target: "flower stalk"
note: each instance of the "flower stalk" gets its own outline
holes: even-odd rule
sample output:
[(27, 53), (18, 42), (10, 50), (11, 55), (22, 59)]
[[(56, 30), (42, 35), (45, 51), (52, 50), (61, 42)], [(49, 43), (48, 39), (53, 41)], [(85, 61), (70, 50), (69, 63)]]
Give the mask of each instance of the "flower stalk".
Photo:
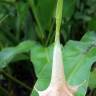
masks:
[(60, 39), (60, 28), (62, 19), (62, 15), (63, 5), (63, 0), (58, 0), (57, 2), (56, 15), (56, 29), (55, 42), (58, 42)]

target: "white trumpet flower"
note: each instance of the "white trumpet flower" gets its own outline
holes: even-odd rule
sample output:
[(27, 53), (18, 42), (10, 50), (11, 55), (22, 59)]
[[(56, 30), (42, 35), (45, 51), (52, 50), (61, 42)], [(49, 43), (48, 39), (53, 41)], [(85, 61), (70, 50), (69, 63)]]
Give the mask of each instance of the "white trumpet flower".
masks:
[(49, 86), (46, 90), (42, 91), (38, 91), (39, 95), (40, 96), (75, 96), (75, 94), (79, 86), (73, 86), (73, 87), (67, 84), (66, 80), (65, 79), (64, 69), (62, 55), (61, 46), (58, 40), (55, 44), (54, 49), (53, 56), (53, 60), (52, 71), (51, 80)]
[(61, 46), (59, 41), (60, 39), (60, 28), (62, 16), (63, 4), (63, 0), (58, 0), (57, 4), (56, 15), (56, 29), (55, 42), (53, 56), (53, 60), (52, 71), (51, 80), (49, 85), (47, 89), (43, 91), (38, 91), (37, 89), (39, 96), (75, 96), (75, 94), (80, 86), (81, 85), (77, 86), (70, 86), (67, 82), (65, 78), (64, 69), (62, 54)]

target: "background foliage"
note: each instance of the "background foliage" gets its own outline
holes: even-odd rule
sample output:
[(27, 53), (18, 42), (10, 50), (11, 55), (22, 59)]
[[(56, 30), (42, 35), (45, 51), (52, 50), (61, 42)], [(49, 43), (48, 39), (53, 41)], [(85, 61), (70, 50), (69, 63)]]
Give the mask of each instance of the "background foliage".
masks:
[[(50, 62), (51, 64), (52, 56), (52, 48), (54, 40), (55, 30), (55, 14), (56, 4), (57, 4), (56, 0), (0, 0), (0, 51), (1, 49), (0, 56), (0, 96), (29, 96), (37, 79), (38, 75), (38, 74), (46, 62)], [(95, 51), (89, 52), (90, 51), (91, 47), (94, 48), (96, 40), (95, 39), (95, 32), (91, 31), (96, 31), (96, 0), (64, 0), (63, 16), (61, 30), (61, 41), (62, 45), (66, 45), (65, 46), (63, 51), (66, 56), (65, 57), (71, 54), (73, 56), (77, 55), (76, 56), (79, 63), (80, 58), (81, 59), (77, 54), (81, 54), (82, 59), (82, 52), (87, 50), (89, 55), (86, 55), (93, 58), (95, 55)], [(92, 63), (94, 63), (91, 69), (91, 76), (90, 74), (88, 93), (87, 92), (86, 96), (95, 96), (96, 94), (96, 78), (95, 73), (96, 66), (95, 62)], [(82, 37), (85, 33), (89, 33), (86, 35), (85, 39), (81, 39)], [(32, 54), (31, 56), (32, 60), (30, 62), (30, 49)], [(70, 63), (74, 59), (69, 56), (70, 58)], [(50, 65), (47, 69), (47, 71), (51, 69)], [(34, 71), (34, 67), (36, 68), (35, 70), (36, 72), (36, 76)], [(65, 58), (65, 63), (67, 63), (67, 59)], [(39, 63), (40, 67), (36, 67)], [(45, 54), (49, 54), (49, 57), (45, 57), (48, 56)], [(76, 41), (69, 41), (71, 39)], [(10, 46), (12, 48), (6, 48)], [(90, 60), (94, 60), (89, 58), (89, 62)], [(67, 73), (65, 74), (69, 74), (71, 72)], [(89, 34), (90, 32), (93, 34)], [(81, 42), (85, 42), (84, 44)], [(47, 73), (49, 77), (50, 80), (50, 77)], [(24, 41), (26, 42), (21, 42)], [(12, 47), (15, 46), (17, 47)], [(51, 47), (46, 47), (49, 46)], [(67, 65), (66, 68), (68, 67)], [(46, 72), (45, 75), (46, 77)]]

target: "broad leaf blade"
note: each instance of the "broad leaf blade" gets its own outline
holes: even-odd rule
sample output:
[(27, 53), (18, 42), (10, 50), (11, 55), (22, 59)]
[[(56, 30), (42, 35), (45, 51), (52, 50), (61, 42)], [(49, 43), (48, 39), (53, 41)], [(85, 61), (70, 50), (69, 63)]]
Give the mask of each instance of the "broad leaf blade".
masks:
[[(93, 46), (92, 46), (94, 39), (88, 39), (88, 43), (86, 39), (85, 41), (86, 36), (88, 36), (88, 38), (93, 38), (91, 37), (95, 38), (94, 37), (93, 35), (87, 35), (91, 33), (86, 33), (82, 40), (80, 41), (82, 42), (73, 41), (69, 41), (65, 46), (63, 49), (63, 54), (64, 66), (66, 79), (69, 84), (73, 85), (77, 85), (83, 83), (84, 83), (79, 89), (76, 95), (77, 96), (85, 96), (85, 94), (87, 90), (88, 83), (90, 71), (91, 66), (96, 59), (96, 48)], [(51, 47), (46, 48), (42, 47), (41, 45), (42, 51), (36, 51), (32, 50), (31, 53), (31, 59), (35, 66), (35, 69), (38, 70), (39, 67), (42, 70), (37, 71), (37, 74), (38, 79), (36, 84), (35, 87), (40, 90), (43, 90), (47, 88), (50, 81), (51, 73), (52, 60), (52, 56), (53, 52), (51, 50), (51, 53), (50, 52), (48, 49), (49, 49), (53, 50), (53, 48), (51, 49)], [(49, 60), (45, 62), (42, 62), (47, 59), (48, 57), (49, 59)], [(33, 96), (37, 96), (39, 95), (33, 94), (31, 95)], [(36, 55), (35, 51), (39, 53)], [(44, 54), (44, 58), (42, 58), (42, 57)], [(47, 50), (45, 52), (44, 48), (45, 49)], [(47, 53), (47, 55), (45, 55), (46, 53)], [(48, 54), (52, 54), (50, 55), (48, 55)], [(85, 83), (83, 82), (86, 81)], [(34, 56), (35, 54), (35, 58)], [(38, 65), (37, 63), (38, 61)], [(40, 55), (41, 54), (43, 55)], [(51, 62), (48, 62), (49, 61)]]
[(0, 69), (1, 69), (7, 66), (13, 59), (16, 55), (26, 52), (30, 51), (32, 47), (33, 47), (35, 43), (30, 41), (25, 41), (21, 43), (18, 45), (18, 46), (4, 49), (0, 52)]
[(31, 61), (33, 62), (35, 69), (35, 71), (39, 80), (38, 81), (35, 86), (37, 88), (40, 90), (43, 90), (48, 87), (49, 81), (50, 83), (51, 74), (51, 70), (52, 56), (53, 46), (47, 47), (49, 48), (42, 47), (42, 46), (38, 44), (38, 45), (34, 47), (34, 50), (32, 47), (31, 54)]
[(96, 53), (96, 48), (94, 48), (92, 47), (91, 49), (87, 50), (89, 48), (90, 44), (90, 43), (77, 42), (73, 41), (69, 41), (64, 48), (63, 53), (64, 60), (65, 72), (66, 78), (67, 80), (70, 85), (80, 85), (78, 84), (84, 83), (79, 89), (76, 96), (84, 96), (87, 90), (88, 83), (90, 72), (90, 70), (91, 66), (96, 59), (96, 57), (94, 53), (95, 51)]

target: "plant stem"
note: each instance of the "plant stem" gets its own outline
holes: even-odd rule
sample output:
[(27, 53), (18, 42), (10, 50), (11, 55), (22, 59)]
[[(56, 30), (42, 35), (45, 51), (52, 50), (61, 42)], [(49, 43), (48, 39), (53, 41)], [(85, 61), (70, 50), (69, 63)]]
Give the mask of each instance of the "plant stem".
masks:
[(8, 91), (1, 86), (0, 85), (0, 90), (4, 92), (3, 93), (8, 95)]
[(57, 4), (56, 13), (56, 29), (55, 42), (60, 40), (60, 28), (62, 19), (62, 15), (63, 5), (63, 0), (58, 0)]
[(2, 73), (7, 77), (13, 81), (19, 84), (27, 89), (31, 91), (32, 89), (32, 88), (20, 81), (15, 78), (4, 71), (2, 69)]

